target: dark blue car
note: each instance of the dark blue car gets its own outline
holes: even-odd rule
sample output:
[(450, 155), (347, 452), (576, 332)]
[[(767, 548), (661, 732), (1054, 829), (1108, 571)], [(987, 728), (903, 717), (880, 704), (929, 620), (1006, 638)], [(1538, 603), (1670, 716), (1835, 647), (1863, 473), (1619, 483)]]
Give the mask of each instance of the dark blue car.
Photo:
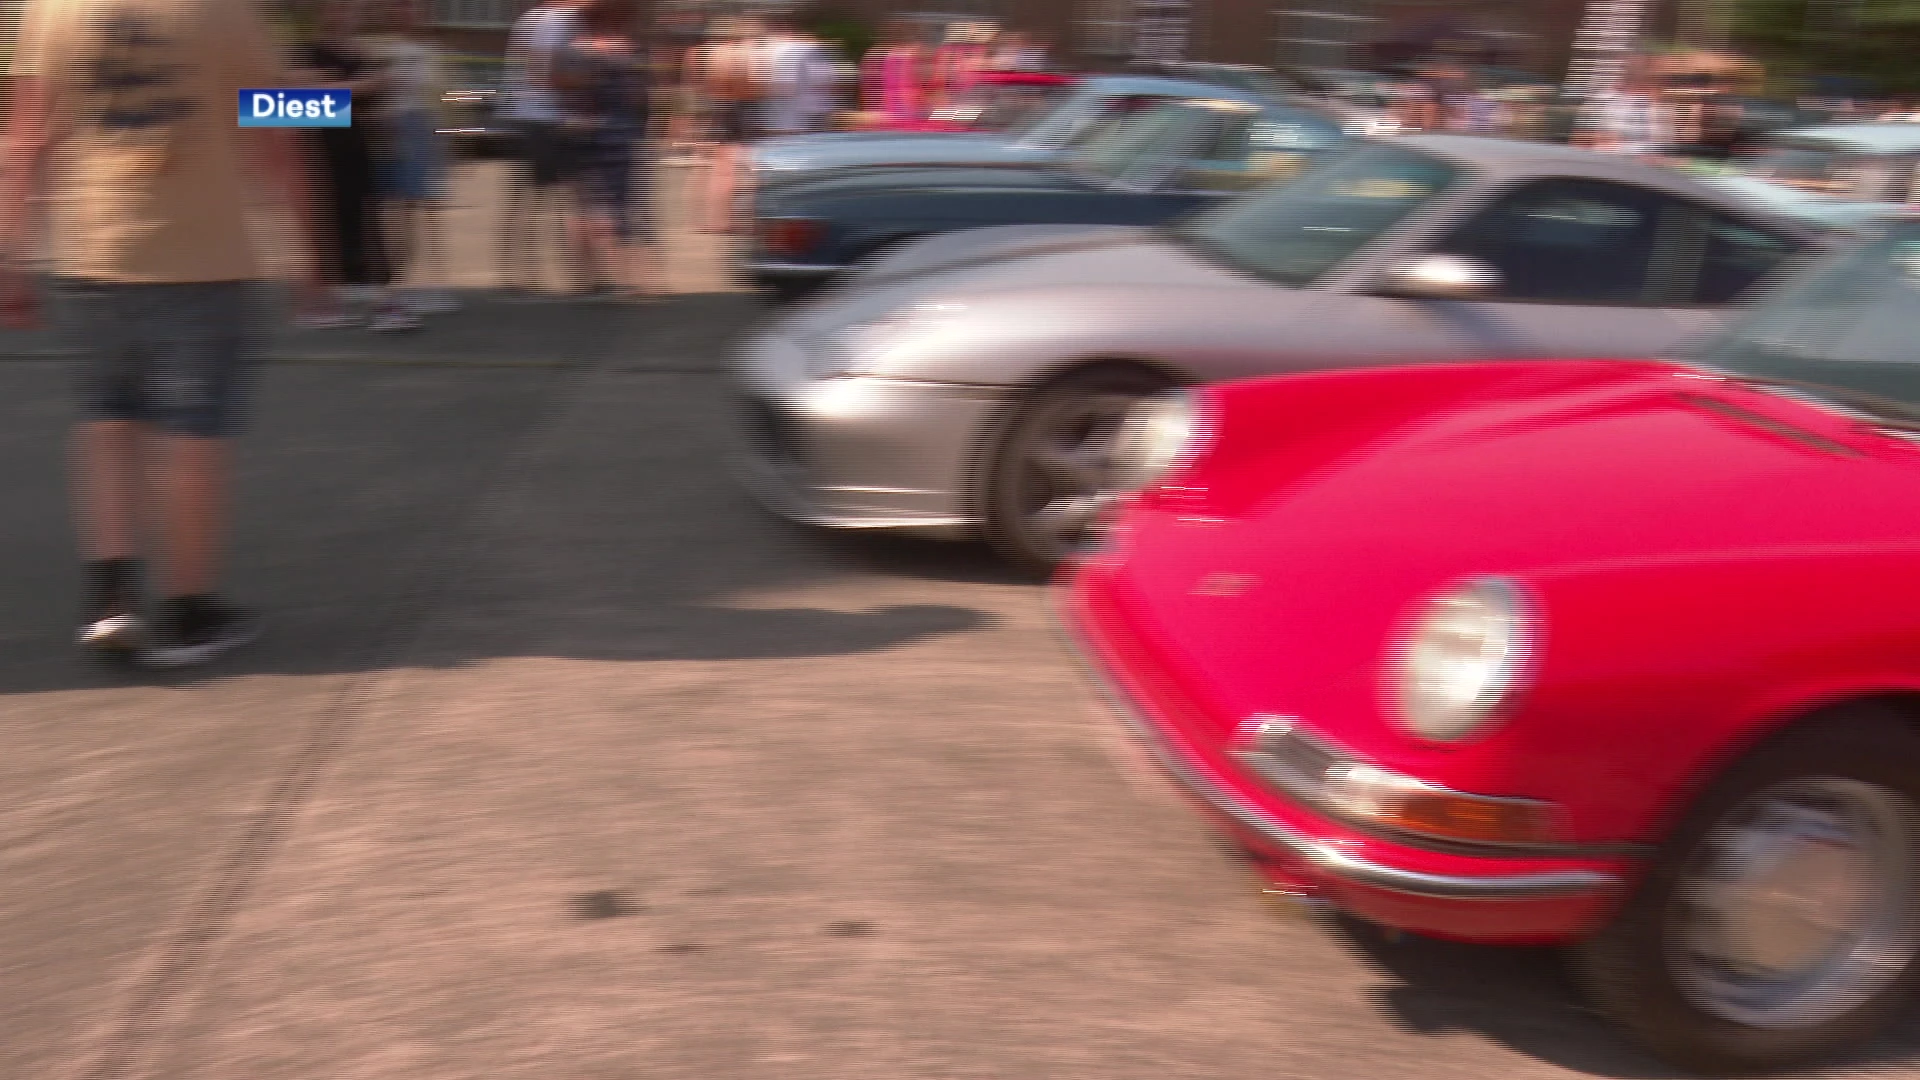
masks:
[(1229, 100), (1192, 100), (1162, 104), (1120, 120), (1057, 163), (1035, 167), (973, 166), (857, 168), (765, 189), (756, 197), (754, 234), (748, 269), (754, 281), (783, 299), (801, 295), (863, 260), (913, 239), (962, 229), (1025, 224), (1155, 225), (1218, 199), (1291, 178), (1312, 159), (1347, 141), (1339, 120), (1312, 109)]

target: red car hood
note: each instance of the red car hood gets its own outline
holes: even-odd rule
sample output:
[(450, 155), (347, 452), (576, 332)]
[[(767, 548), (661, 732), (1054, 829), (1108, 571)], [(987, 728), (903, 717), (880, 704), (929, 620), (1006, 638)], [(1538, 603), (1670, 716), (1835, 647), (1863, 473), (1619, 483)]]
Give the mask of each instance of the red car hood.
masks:
[(1663, 364), (1604, 361), (1457, 366), (1288, 378), (1213, 388), (1206, 393), (1218, 433), (1213, 448), (1170, 488), (1147, 496), (1127, 517), (1114, 555), (1088, 566), (1085, 582), (1192, 698), (1216, 739), (1240, 719), (1260, 711), (1297, 715), (1356, 750), (1394, 766), (1423, 751), (1385, 721), (1383, 667), (1390, 642), (1419, 603), (1460, 578), (1497, 572), (1533, 582), (1648, 563), (1751, 558), (1798, 548), (1909, 543), (1920, 537), (1920, 464), (1915, 449), (1824, 410)]

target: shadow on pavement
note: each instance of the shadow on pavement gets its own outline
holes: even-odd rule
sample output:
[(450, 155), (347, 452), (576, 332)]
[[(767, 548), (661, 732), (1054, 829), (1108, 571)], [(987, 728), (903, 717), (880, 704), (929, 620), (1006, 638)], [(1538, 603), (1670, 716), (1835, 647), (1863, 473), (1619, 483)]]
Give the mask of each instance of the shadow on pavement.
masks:
[[(1393, 983), (1374, 992), (1376, 1007), (1403, 1030), (1433, 1037), (1463, 1032), (1486, 1037), (1517, 1052), (1586, 1075), (1631, 1080), (1674, 1080), (1688, 1075), (1641, 1052), (1585, 1004), (1563, 949), (1479, 946), (1410, 936), (1394, 939), (1360, 920), (1337, 916), (1327, 920), (1351, 950), (1381, 970)], [(1920, 1057), (1920, 1003), (1916, 1003), (1887, 1035), (1837, 1064), (1880, 1067), (1909, 1066)]]
[[(153, 683), (175, 686), (246, 674), (314, 675), (379, 667), (407, 630), (440, 604), (494, 612), (463, 638), (476, 647), (450, 664), (518, 654), (637, 660), (752, 659), (868, 651), (982, 626), (978, 612), (939, 605), (890, 606), (868, 612), (731, 609), (708, 601), (734, 593), (791, 585), (822, 574), (923, 571), (960, 580), (997, 579), (984, 554), (967, 546), (874, 541), (837, 554), (822, 537), (807, 544), (737, 496), (722, 466), (729, 415), (717, 375), (730, 340), (751, 310), (748, 297), (720, 294), (677, 297), (648, 306), (486, 303), (401, 338), (342, 331), (293, 335), (263, 373), (252, 428), (242, 442), (231, 578), (236, 596), (268, 616), (268, 636), (256, 647), (193, 675), (168, 677), (83, 662), (66, 646), (77, 587), (61, 455), (69, 412), (64, 361), (5, 364), (9, 421), (0, 437), (10, 481), (12, 523), (0, 546), (23, 586), (0, 616), (0, 695)], [(581, 402), (576, 380), (589, 370), (602, 384)]]

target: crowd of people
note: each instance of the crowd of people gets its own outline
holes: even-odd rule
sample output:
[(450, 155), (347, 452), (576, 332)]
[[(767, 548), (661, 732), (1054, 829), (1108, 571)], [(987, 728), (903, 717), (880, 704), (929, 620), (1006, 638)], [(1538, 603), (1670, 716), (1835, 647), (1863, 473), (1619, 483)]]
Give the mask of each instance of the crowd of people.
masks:
[(565, 274), (579, 278), (588, 293), (612, 286), (626, 295), (645, 295), (657, 287), (659, 261), (652, 213), (656, 159), (648, 153), (650, 132), (670, 161), (705, 163), (707, 179), (698, 215), (705, 232), (736, 232), (751, 143), (762, 138), (805, 134), (837, 126), (901, 125), (925, 120), (974, 89), (983, 70), (1042, 70), (1049, 64), (1045, 48), (1030, 37), (983, 22), (958, 22), (934, 28), (901, 20), (889, 26), (856, 68), (837, 45), (778, 15), (717, 18), (696, 41), (674, 44), (663, 34), (651, 44), (634, 40), (632, 5), (591, 0), (547, 0), (523, 14), (508, 37), (505, 114), (519, 131), (520, 168), (510, 196), (504, 248), (512, 284), (527, 290), (544, 272), (544, 253), (557, 250), (569, 255)]
[(1494, 78), (1485, 69), (1439, 58), (1402, 74), (1382, 79), (1377, 90), (1378, 104), (1390, 119), (1389, 128), (1404, 132), (1439, 131), (1533, 140), (1565, 141), (1600, 151), (1655, 157), (1725, 160), (1751, 147), (1752, 140), (1780, 127), (1848, 121), (1920, 122), (1920, 100), (1843, 97), (1805, 97), (1790, 104), (1766, 100), (1757, 89), (1762, 80), (1756, 65), (1731, 64), (1737, 74), (1715, 74), (1702, 70), (1672, 70), (1650, 54), (1630, 58), (1620, 76), (1608, 89), (1578, 102), (1569, 101), (1559, 86), (1545, 82)]
[(976, 86), (981, 73), (989, 71), (1043, 71), (1051, 65), (1046, 48), (1023, 32), (1003, 30), (990, 22), (958, 23), (948, 26), (939, 44), (928, 44), (921, 29), (907, 20), (890, 23), (878, 44), (864, 57), (860, 75), (861, 115), (885, 124), (902, 125), (923, 121), (963, 98)]

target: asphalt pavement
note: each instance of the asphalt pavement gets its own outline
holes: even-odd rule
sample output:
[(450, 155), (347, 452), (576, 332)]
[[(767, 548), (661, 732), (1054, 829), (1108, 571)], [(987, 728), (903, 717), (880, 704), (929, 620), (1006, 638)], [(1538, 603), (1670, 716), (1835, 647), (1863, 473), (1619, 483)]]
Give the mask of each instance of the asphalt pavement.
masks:
[[(69, 363), (48, 336), (0, 336), (0, 461), (7, 492), (0, 641), (0, 1076), (12, 1078), (662, 1078), (1667, 1077), (1580, 1007), (1555, 952), (1386, 939), (1275, 907), (1166, 789), (1134, 769), (1052, 632), (1042, 589), (968, 545), (812, 534), (766, 518), (724, 476), (726, 343), (758, 315), (753, 300), (728, 289), (712, 239), (674, 233), (676, 296), (655, 305), (510, 304), (486, 290), (487, 175), (470, 177), (456, 222), (466, 308), (402, 338), (353, 331), (280, 335), (243, 445), (231, 589), (271, 619), (265, 640), (201, 673), (162, 677), (90, 667), (68, 650), (76, 586), (62, 468)], [(1886, 1075), (1920, 1068), (1920, 1016), (1832, 1075)]]

